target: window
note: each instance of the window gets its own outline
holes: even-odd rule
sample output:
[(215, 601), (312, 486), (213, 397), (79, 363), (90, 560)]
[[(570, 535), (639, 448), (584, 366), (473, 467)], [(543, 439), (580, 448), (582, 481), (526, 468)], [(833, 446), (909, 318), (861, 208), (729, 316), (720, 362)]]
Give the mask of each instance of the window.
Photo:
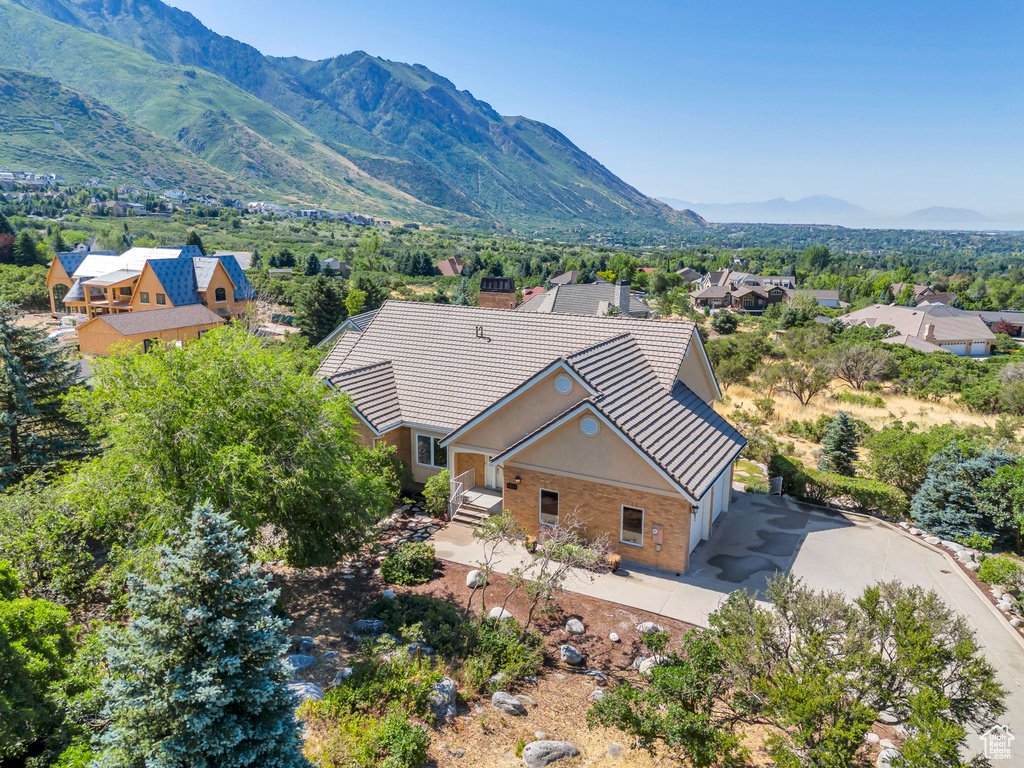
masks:
[(563, 374), (556, 377), (554, 384), (557, 391), (562, 394), (567, 394), (572, 391), (573, 385), (572, 379), (567, 375)]
[(583, 433), (588, 436), (593, 436), (597, 434), (599, 430), (599, 423), (594, 417), (586, 416), (580, 420), (580, 428)]
[(144, 291), (140, 291), (139, 296), (140, 303), (145, 304), (150, 304), (150, 297), (149, 292)]
[(121, 287), (119, 290), (121, 296), (132, 296), (132, 291), (131, 287)]
[(156, 305), (166, 305), (166, 299), (165, 294), (161, 293), (156, 293)]
[(215, 289), (215, 302), (226, 302), (226, 291), (224, 287), (219, 287)]
[(540, 491), (539, 518), (539, 523), (546, 525), (557, 526), (559, 522), (558, 508), (559, 500), (558, 492), (542, 489)]
[(644, 513), (642, 509), (626, 506), (622, 506), (622, 514), (620, 540), (623, 543), (635, 546), (643, 546), (643, 521)]
[(416, 459), (418, 464), (443, 469), (447, 468), (447, 452), (445, 448), (441, 447), (439, 438), (421, 434), (416, 436), (417, 444), (417, 454)]

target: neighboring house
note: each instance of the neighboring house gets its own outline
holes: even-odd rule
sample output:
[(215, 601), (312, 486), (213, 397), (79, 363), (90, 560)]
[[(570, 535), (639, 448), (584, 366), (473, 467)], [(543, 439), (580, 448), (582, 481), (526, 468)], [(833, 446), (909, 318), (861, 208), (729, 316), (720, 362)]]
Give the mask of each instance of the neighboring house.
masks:
[(715, 309), (730, 309), (734, 311), (760, 314), (773, 304), (791, 300), (799, 295), (809, 296), (815, 299), (819, 305), (834, 308), (841, 306), (838, 290), (797, 290), (795, 278), (791, 276), (765, 275), (756, 275), (724, 269), (701, 277), (690, 295), (694, 306), (698, 308)]
[(351, 272), (351, 267), (346, 263), (333, 258), (326, 258), (320, 261), (321, 270), (325, 272), (329, 271), (346, 279), (350, 278)]
[(606, 533), (623, 559), (682, 573), (696, 544), (710, 536), (713, 521), (730, 506), (733, 464), (746, 441), (711, 405), (721, 394), (693, 323), (558, 315), (388, 300), (363, 332), (342, 334), (318, 370), (331, 387), (350, 396), (363, 444), (390, 443), (420, 484), (444, 469), (451, 470), (450, 509), (456, 521), (471, 521), (507, 508), (532, 534), (578, 511), (592, 537)]
[(994, 333), (1004, 333), (1013, 337), (1021, 337), (1024, 326), (1024, 311), (997, 310), (995, 311), (970, 311), (981, 318)]
[[(876, 327), (884, 325), (892, 325), (896, 333), (891, 343), (903, 343), (922, 351), (932, 352), (941, 350), (960, 356), (989, 355), (995, 336), (978, 312), (960, 310), (940, 304), (911, 307), (875, 304), (869, 307), (846, 314), (838, 318), (846, 326)], [(909, 341), (906, 337), (912, 337), (917, 341)]]
[(230, 255), (234, 257), (239, 266), (244, 271), (248, 271), (252, 265), (253, 252), (247, 252), (223, 251), (217, 251), (213, 254), (213, 258), (219, 258)]
[(340, 337), (347, 332), (362, 333), (374, 318), (379, 310), (371, 310), (348, 318), (344, 321), (317, 345), (318, 347), (331, 346)]
[(446, 276), (461, 276), (467, 264), (457, 257), (450, 257), (436, 264), (436, 269), (439, 275)]
[[(67, 253), (57, 254), (46, 276), (52, 311), (83, 315), (89, 320), (101, 316), (161, 310), (190, 305), (201, 305), (227, 320), (242, 313), (256, 298), (255, 292), (233, 255), (204, 257), (196, 246), (169, 248), (133, 248), (120, 255), (109, 252)], [(192, 338), (190, 325), (181, 327), (181, 339)]]
[[(913, 284), (913, 304), (916, 305), (928, 299), (927, 298), (936, 294), (928, 285)], [(904, 282), (899, 282), (890, 285), (890, 290), (895, 300), (898, 299), (903, 290), (908, 284)]]
[(798, 289), (792, 292), (794, 298), (805, 296), (815, 299), (818, 305), (831, 308), (838, 308), (844, 304), (839, 300), (839, 291), (832, 289)]
[(518, 308), (519, 312), (540, 313), (573, 314), (597, 316), (612, 314), (628, 315), (630, 317), (646, 318), (652, 315), (652, 309), (631, 294), (631, 286), (629, 282), (619, 281), (614, 284), (604, 281), (594, 283), (553, 285), (551, 289), (524, 302)]
[(535, 297), (545, 293), (545, 289), (541, 286), (528, 288), (523, 290), (522, 297), (524, 303)]
[(699, 281), (703, 278), (703, 275), (690, 267), (684, 267), (676, 271), (676, 274), (680, 276), (685, 281), (691, 283), (695, 283)]
[(514, 279), (510, 277), (493, 277), (487, 276), (481, 278), (478, 296), (478, 306), (483, 307), (506, 309), (515, 309), (517, 301)]
[(98, 315), (77, 328), (80, 352), (102, 355), (108, 354), (113, 347), (122, 343), (140, 347), (148, 353), (156, 343), (175, 344), (179, 346), (188, 341), (200, 338), (205, 332), (227, 321), (201, 304), (190, 304), (144, 312)]
[(555, 277), (550, 278), (551, 286), (574, 284), (581, 274), (579, 270), (571, 270)]
[(271, 268), (267, 270), (268, 277), (272, 279), (290, 279), (293, 275), (293, 269), (289, 267), (290, 268)]
[(758, 287), (779, 286), (792, 290), (796, 290), (796, 279), (792, 276), (766, 275), (757, 275), (725, 269), (723, 270), (715, 271), (699, 277), (695, 287), (698, 290), (711, 287), (748, 286)]
[(934, 292), (928, 295), (921, 300), (917, 302), (918, 306), (925, 304), (940, 304), (951, 305), (960, 297), (954, 292), (948, 291), (946, 292)]

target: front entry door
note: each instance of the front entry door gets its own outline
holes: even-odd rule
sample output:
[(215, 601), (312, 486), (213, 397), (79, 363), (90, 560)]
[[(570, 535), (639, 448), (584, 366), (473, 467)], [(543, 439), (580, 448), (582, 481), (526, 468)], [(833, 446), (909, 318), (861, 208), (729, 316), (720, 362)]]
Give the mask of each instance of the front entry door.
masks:
[(503, 486), (503, 468), (490, 465), (491, 456), (485, 456), (485, 480), (484, 485), (489, 488), (496, 489), (501, 489)]

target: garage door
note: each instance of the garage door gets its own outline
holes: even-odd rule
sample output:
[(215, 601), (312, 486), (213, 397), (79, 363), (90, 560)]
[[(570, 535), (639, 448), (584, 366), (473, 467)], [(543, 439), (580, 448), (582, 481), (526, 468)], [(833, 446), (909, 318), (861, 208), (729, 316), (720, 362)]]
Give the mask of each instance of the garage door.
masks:
[(941, 344), (940, 346), (944, 349), (956, 355), (962, 356), (966, 355), (968, 346), (967, 343), (951, 343), (949, 344)]

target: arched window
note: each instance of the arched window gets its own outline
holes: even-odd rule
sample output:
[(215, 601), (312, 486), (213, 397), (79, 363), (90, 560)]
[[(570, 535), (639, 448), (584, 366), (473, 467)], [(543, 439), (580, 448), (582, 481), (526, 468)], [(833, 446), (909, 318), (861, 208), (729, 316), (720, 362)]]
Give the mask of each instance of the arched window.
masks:
[(218, 287), (215, 291), (215, 301), (219, 303), (220, 302), (226, 302), (226, 290), (222, 287)]

